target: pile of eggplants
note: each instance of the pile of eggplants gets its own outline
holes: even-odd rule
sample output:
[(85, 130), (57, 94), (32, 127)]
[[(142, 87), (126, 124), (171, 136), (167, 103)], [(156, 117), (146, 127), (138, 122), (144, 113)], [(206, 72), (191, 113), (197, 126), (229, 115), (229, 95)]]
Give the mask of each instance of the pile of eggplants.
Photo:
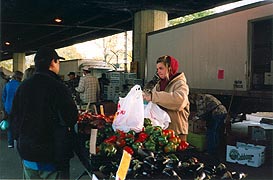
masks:
[[(172, 131), (165, 131), (156, 127), (151, 127), (150, 120), (146, 119), (145, 120), (143, 131), (139, 133), (134, 133), (132, 130), (127, 133), (119, 131), (114, 132), (110, 123), (104, 121), (104, 123), (99, 123), (97, 138), (97, 151), (96, 155), (91, 155), (90, 158), (92, 172), (99, 173), (99, 179), (114, 179), (124, 150), (131, 154), (132, 156), (129, 169), (127, 173), (126, 179), (192, 179), (196, 180), (211, 179), (244, 179), (247, 175), (242, 172), (235, 172), (229, 171), (225, 164), (221, 163), (210, 163), (202, 162), (202, 157), (197, 156), (201, 152), (196, 152), (194, 148), (190, 146), (185, 149), (185, 147), (179, 148), (180, 142), (175, 142), (176, 138)], [(146, 143), (152, 140), (155, 145), (154, 147)], [(168, 137), (167, 142), (162, 140), (166, 140), (158, 137)], [(170, 141), (174, 147), (171, 150), (169, 145)]]
[[(189, 151), (195, 151), (190, 149), (183, 152), (166, 154), (162, 152), (158, 153), (153, 152), (143, 149), (139, 149), (137, 154), (135, 154), (131, 161), (129, 169), (127, 173), (126, 179), (189, 179), (199, 180), (218, 179), (224, 179), (237, 180), (244, 179), (247, 175), (242, 172), (237, 172), (229, 171), (225, 164), (221, 163), (214, 165), (208, 164), (207, 166), (205, 162), (201, 162), (197, 157), (193, 156), (193, 152), (189, 153)], [(91, 166), (93, 172), (98, 172), (101, 176), (103, 173), (103, 179), (115, 179), (115, 175), (117, 171), (121, 157), (121, 153), (117, 153), (116, 155), (110, 158), (105, 157), (100, 155), (92, 156), (91, 159)]]

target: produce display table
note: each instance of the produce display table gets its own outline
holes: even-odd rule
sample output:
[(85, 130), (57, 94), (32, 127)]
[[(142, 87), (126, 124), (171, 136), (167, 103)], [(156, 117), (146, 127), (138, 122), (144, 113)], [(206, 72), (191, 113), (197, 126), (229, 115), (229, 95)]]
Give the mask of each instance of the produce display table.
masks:
[[(88, 174), (90, 177), (94, 175), (99, 179), (115, 179), (116, 173), (120, 164), (122, 154), (124, 150), (131, 154), (132, 156), (127, 174), (126, 179), (222, 179), (241, 179), (247, 176), (243, 173), (229, 172), (225, 164), (216, 159), (198, 151), (193, 146), (184, 147), (172, 130), (163, 130), (157, 126), (153, 126), (145, 119), (143, 131), (137, 133), (132, 131), (126, 133), (121, 131), (113, 131), (110, 117), (107, 117), (89, 114), (82, 117), (79, 123), (79, 137), (81, 144), (79, 154), (84, 156), (82, 162), (87, 164), (84, 165), (86, 168), (83, 173), (78, 179), (80, 179), (84, 174)], [(96, 140), (96, 152), (90, 156), (90, 154), (88, 146), (92, 127), (97, 129)]]

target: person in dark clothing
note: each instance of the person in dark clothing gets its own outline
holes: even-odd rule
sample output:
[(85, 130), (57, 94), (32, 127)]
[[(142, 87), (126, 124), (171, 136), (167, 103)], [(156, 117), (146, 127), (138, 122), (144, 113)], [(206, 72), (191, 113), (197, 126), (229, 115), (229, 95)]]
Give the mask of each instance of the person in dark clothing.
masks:
[(101, 76), (98, 80), (100, 85), (100, 99), (103, 100), (104, 100), (103, 95), (104, 97), (104, 89), (105, 85), (109, 85), (110, 82), (109, 79), (106, 78), (106, 74), (104, 73), (103, 72)]
[(59, 56), (54, 49), (45, 47), (38, 50), (34, 59), (36, 72), (29, 78), (23, 81), (18, 88), (14, 98), (11, 114), (11, 125), (13, 130), (14, 136), (17, 141), (17, 147), (19, 154), (23, 162), (24, 179), (69, 179), (70, 160), (73, 156), (73, 140), (75, 136), (74, 127), (76, 123), (78, 114), (77, 108), (69, 90), (59, 78), (59, 59), (65, 59)]
[(225, 107), (217, 98), (212, 95), (208, 94), (195, 94), (191, 93), (189, 97), (190, 101), (192, 105), (195, 105), (196, 109), (196, 115), (195, 119), (202, 119), (206, 121), (207, 131), (206, 135), (207, 137), (207, 150), (208, 154), (215, 156), (217, 156), (219, 151), (220, 151), (220, 142), (222, 139), (224, 132), (224, 127), (225, 119), (227, 115), (227, 111)]
[[(24, 74), (20, 71), (15, 71), (12, 76), (11, 80), (8, 81), (10, 82), (7, 82), (3, 90), (2, 95), (2, 101), (4, 105), (5, 115), (6, 113), (6, 118), (9, 120), (10, 115), (12, 106), (13, 99), (17, 89), (21, 82), (23, 75)], [(8, 128), (7, 134), (8, 136), (8, 148), (13, 148), (14, 146), (14, 140), (12, 130), (11, 128)]]
[(69, 75), (68, 73), (69, 80), (65, 82), (71, 93), (73, 98), (78, 104), (80, 103), (80, 99), (79, 94), (75, 89), (77, 86), (78, 88), (79, 82), (79, 78), (76, 77), (75, 72), (69, 72)]

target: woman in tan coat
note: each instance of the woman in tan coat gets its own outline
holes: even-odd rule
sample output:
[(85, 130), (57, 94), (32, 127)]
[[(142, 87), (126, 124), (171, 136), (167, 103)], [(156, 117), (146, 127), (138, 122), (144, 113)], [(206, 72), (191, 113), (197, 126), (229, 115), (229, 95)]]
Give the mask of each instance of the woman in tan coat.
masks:
[(182, 141), (186, 141), (188, 132), (188, 117), (190, 112), (189, 107), (189, 99), (188, 101), (189, 88), (184, 73), (177, 73), (179, 66), (178, 61), (174, 58), (170, 56), (163, 56), (158, 58), (156, 68), (157, 66), (157, 74), (160, 78), (159, 82), (155, 85), (154, 89), (150, 92), (145, 92), (143, 95), (144, 100), (148, 101), (152, 101), (154, 103), (158, 105), (169, 114), (171, 121), (169, 125), (168, 129), (172, 129), (178, 134)]

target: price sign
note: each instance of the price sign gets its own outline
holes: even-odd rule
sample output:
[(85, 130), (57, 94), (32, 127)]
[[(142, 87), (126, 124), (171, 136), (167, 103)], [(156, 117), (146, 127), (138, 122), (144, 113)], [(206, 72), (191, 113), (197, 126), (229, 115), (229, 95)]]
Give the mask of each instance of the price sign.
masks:
[(120, 164), (118, 170), (116, 174), (116, 180), (125, 180), (129, 167), (131, 159), (131, 153), (130, 155), (127, 151), (123, 151), (122, 160), (121, 158)]

